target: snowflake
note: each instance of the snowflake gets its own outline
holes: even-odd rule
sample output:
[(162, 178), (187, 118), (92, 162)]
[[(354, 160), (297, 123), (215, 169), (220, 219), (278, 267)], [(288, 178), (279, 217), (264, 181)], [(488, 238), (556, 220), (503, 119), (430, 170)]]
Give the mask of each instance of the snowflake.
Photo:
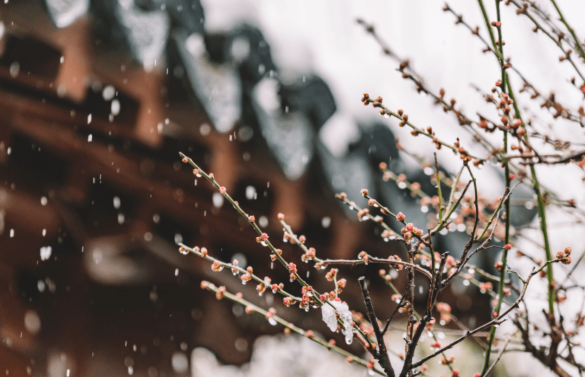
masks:
[(41, 247), (40, 250), (40, 256), (42, 261), (48, 260), (50, 257), (52, 253), (52, 249), (51, 246), (47, 246), (45, 247)]

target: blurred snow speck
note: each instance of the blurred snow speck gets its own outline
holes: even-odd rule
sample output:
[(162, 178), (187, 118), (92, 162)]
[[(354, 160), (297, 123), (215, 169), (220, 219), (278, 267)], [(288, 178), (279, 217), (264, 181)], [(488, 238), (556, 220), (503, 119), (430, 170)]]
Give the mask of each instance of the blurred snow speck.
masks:
[(189, 367), (189, 364), (187, 356), (182, 352), (175, 352), (172, 356), (171, 362), (172, 364), (173, 370), (177, 373), (186, 373)]
[(47, 246), (45, 247), (41, 247), (40, 250), (40, 256), (42, 261), (48, 260), (50, 257), (52, 253), (52, 249), (51, 246)]
[(116, 92), (115, 88), (111, 85), (107, 85), (103, 90), (102, 92), (102, 96), (105, 101), (109, 101), (113, 99), (116, 93)]
[(254, 186), (247, 186), (246, 189), (246, 197), (248, 200), (252, 200), (256, 199), (257, 195), (257, 194), (256, 190)]
[(214, 193), (212, 197), (212, 201), (214, 206), (217, 208), (223, 207), (222, 206), (224, 202), (224, 196), (219, 193)]
[(121, 107), (120, 102), (116, 99), (114, 99), (111, 103), (111, 114), (114, 115), (114, 116), (119, 114), (120, 113)]
[(248, 348), (248, 343), (245, 339), (241, 338), (237, 338), (235, 342), (235, 348), (240, 352), (245, 352)]
[(20, 65), (18, 61), (14, 61), (10, 66), (9, 71), (11, 77), (17, 77), (20, 71)]
[(24, 318), (24, 322), (26, 330), (33, 335), (35, 335), (40, 331), (41, 327), (41, 321), (39, 316), (36, 311), (32, 310), (27, 310), (25, 313)]
[(41, 291), (41, 293), (45, 291), (46, 286), (44, 282), (45, 281), (39, 280), (37, 283), (37, 287), (39, 291), (40, 293)]
[(265, 216), (261, 216), (259, 219), (258, 223), (260, 227), (267, 227), (269, 223), (268, 218)]
[(200, 131), (201, 135), (205, 136), (209, 134), (211, 130), (210, 126), (207, 124), (205, 123), (200, 126)]

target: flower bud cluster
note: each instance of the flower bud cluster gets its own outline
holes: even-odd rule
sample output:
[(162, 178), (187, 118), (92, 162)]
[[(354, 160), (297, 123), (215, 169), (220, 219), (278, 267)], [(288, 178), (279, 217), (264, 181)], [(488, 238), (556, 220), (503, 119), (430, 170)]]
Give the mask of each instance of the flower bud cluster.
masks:
[(329, 291), (331, 292), (326, 292), (323, 294), (321, 294), (320, 299), (322, 302), (329, 301), (340, 301), (339, 297), (337, 297), (337, 294), (333, 291)]
[(423, 233), (422, 229), (419, 229), (415, 227), (412, 223), (407, 223), (406, 226), (401, 229), (401, 232), (405, 241), (407, 242), (411, 240), (413, 236), (422, 237)]
[(364, 208), (359, 211), (358, 211), (357, 215), (359, 220), (362, 221), (365, 219), (368, 219), (365, 217), (369, 214), (369, 210), (368, 208)]
[(267, 233), (263, 233), (258, 237), (256, 237), (256, 241), (259, 243), (266, 242), (269, 238), (268, 234)]
[(480, 283), (479, 286), (480, 292), (485, 294), (486, 292), (494, 290), (493, 289), (493, 284), (490, 282), (483, 282), (485, 283)]
[(218, 261), (214, 261), (211, 266), (212, 271), (218, 272), (223, 270), (224, 267), (222, 263)]
[(450, 356), (448, 359), (444, 357), (442, 357), (441, 362), (441, 364), (446, 365), (452, 364), (455, 360), (455, 356)]
[(271, 307), (271, 309), (270, 307), (265, 315), (265, 318), (268, 319), (272, 317), (276, 314), (276, 310), (275, 309)]
[(293, 298), (289, 297), (285, 297), (283, 300), (283, 304), (288, 307), (295, 304), (296, 302)]
[(220, 300), (223, 298), (226, 291), (226, 290), (225, 286), (220, 286), (218, 289), (217, 293), (216, 291), (216, 297), (219, 301)]
[(302, 295), (301, 300), (299, 303), (299, 308), (307, 310), (311, 307), (309, 306), (314, 306), (318, 305), (316, 298), (315, 300), (314, 291), (312, 287), (313, 286), (303, 286), (302, 289)]
[(438, 302), (436, 307), (440, 314), (440, 320), (446, 322), (444, 323), (449, 323), (451, 320), (451, 309), (450, 305), (446, 303), (440, 302), (439, 304)]
[(291, 262), (290, 264), (289, 262), (288, 268), (290, 272), (290, 280), (291, 282), (297, 279), (297, 274), (296, 276), (297, 270), (297, 268), (295, 264)]
[[(399, 270), (403, 270), (404, 266), (405, 265), (399, 264), (395, 264), (391, 263), (388, 265), (392, 268)], [(388, 258), (389, 261), (401, 261), (401, 259), (400, 257), (391, 255)]]
[(266, 287), (271, 285), (271, 279), (267, 277), (265, 277), (263, 283), (259, 283), (256, 288), (256, 289), (260, 296), (265, 292), (266, 288)]
[(238, 260), (234, 260), (232, 263), (233, 266), (235, 266), (231, 268), (231, 270), (233, 274), (233, 275), (237, 275), (239, 272), (239, 270), (235, 267), (238, 267), (239, 263)]
[(556, 256), (558, 260), (560, 260), (563, 264), (567, 265), (571, 263), (571, 259), (570, 255), (571, 253), (571, 249), (572, 248), (569, 247), (565, 248), (564, 252), (562, 251), (557, 252)]
[(338, 272), (338, 269), (336, 268), (332, 268), (326, 275), (326, 279), (329, 281), (333, 281), (335, 278)]
[(312, 247), (308, 249), (306, 253), (305, 253), (301, 256), (301, 260), (304, 262), (306, 262), (310, 261), (314, 259), (316, 255), (316, 249)]
[(271, 287), (272, 292), (275, 293), (279, 292), (279, 291), (284, 289), (284, 284), (282, 283), (277, 284), (272, 284)]
[[(278, 258), (275, 254), (272, 254), (270, 255), (271, 261), (276, 261)], [(276, 253), (280, 256), (282, 255), (282, 250), (280, 249), (276, 249)]]

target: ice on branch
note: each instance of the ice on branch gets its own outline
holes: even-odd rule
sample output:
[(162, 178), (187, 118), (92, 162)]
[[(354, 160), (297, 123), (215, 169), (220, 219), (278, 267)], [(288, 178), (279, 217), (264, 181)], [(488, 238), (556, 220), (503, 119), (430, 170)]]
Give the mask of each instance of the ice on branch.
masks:
[(352, 324), (352, 316), (347, 303), (339, 301), (328, 301), (332, 305), (324, 304), (322, 307), (322, 316), (323, 320), (327, 325), (331, 331), (336, 332), (338, 327), (337, 316), (343, 321), (343, 325), (344, 327), (343, 332), (345, 336), (347, 344), (351, 344), (353, 339)]

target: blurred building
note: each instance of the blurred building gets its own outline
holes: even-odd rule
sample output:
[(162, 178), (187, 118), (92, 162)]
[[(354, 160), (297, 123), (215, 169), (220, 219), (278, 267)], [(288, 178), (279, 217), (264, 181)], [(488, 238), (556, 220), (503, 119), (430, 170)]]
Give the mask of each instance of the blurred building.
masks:
[[(178, 152), (183, 151), (216, 176), (245, 210), (255, 215), (260, 226), (277, 239), (281, 231), (275, 215), (283, 211), (294, 230), (305, 235), (322, 257), (353, 258), (362, 248), (386, 256), (403, 252), (397, 245), (382, 241), (379, 229), (370, 223), (357, 221), (356, 216), (334, 199), (333, 193), (346, 191), (362, 206), (359, 190), (366, 186), (388, 204), (423, 222), (426, 216), (416, 201), (393, 183), (382, 181), (376, 168), (381, 161), (389, 162), (395, 171), (406, 172), (412, 180), (425, 180), (423, 172), (401, 157), (388, 126), (364, 125), (361, 137), (343, 157), (335, 156), (316, 137), (321, 126), (337, 120), (335, 101), (326, 83), (319, 76), (281, 76), (260, 29), (242, 23), (225, 32), (206, 33), (204, 11), (197, 0), (18, 0), (0, 4), (0, 310), (0, 374), (46, 376), (94, 376), (111, 375), (168, 376), (189, 374), (188, 353), (196, 347), (208, 347), (222, 362), (240, 364), (248, 360), (255, 337), (282, 331), (260, 318), (242, 315), (243, 310), (198, 289), (200, 280), (206, 279), (243, 293), (262, 306), (274, 306), (285, 317), (304, 327), (325, 331), (318, 312), (308, 316), (297, 310), (284, 311), (279, 297), (257, 295), (253, 285), (243, 286), (226, 271), (212, 274), (208, 262), (178, 254), (176, 242), (208, 247), (213, 256), (254, 266), (256, 274), (288, 283), (287, 272), (271, 265), (267, 254), (255, 241), (253, 232), (205, 181), (195, 176), (180, 160)], [(473, 316), (486, 302), (459, 304), (462, 317)], [(326, 287), (316, 271), (303, 263), (300, 270), (318, 287)], [(344, 298), (361, 308), (357, 287), (349, 285)], [(375, 277), (376, 267), (359, 266), (344, 272), (357, 277), (370, 268)], [(374, 296), (388, 294), (380, 282), (371, 282)], [(392, 311), (392, 305), (379, 304), (381, 318)], [(298, 250), (284, 244), (285, 254), (297, 256)], [(454, 245), (464, 242), (462, 237), (454, 239)], [(434, 192), (430, 182), (423, 190)]]

